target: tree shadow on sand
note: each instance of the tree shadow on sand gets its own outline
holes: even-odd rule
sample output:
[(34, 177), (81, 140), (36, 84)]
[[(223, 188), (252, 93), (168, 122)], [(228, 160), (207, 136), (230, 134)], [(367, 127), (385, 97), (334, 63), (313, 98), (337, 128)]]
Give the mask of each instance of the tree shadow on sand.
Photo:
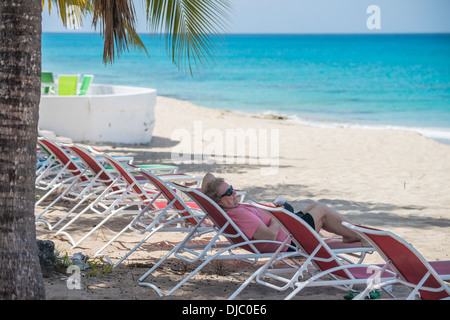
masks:
[(450, 219), (442, 217), (435, 217), (425, 216), (421, 213), (425, 210), (430, 210), (430, 208), (412, 205), (408, 206), (398, 206), (393, 204), (358, 201), (351, 201), (339, 199), (326, 199), (328, 198), (317, 199), (317, 195), (310, 191), (305, 185), (289, 184), (279, 185), (253, 186), (246, 188), (247, 194), (246, 199), (263, 202), (272, 202), (279, 193), (293, 206), (295, 210), (302, 210), (310, 204), (316, 201), (323, 203), (344, 215), (353, 222), (370, 226), (382, 228), (389, 227), (408, 227), (420, 229), (428, 227), (433, 227), (446, 228), (450, 227)]
[[(399, 206), (388, 203), (379, 203), (359, 201), (350, 201), (342, 199), (318, 199), (317, 191), (310, 190), (307, 185), (297, 184), (271, 184), (268, 177), (268, 184), (261, 186), (249, 186), (245, 188), (247, 195), (246, 199), (263, 202), (272, 202), (277, 195), (281, 195), (291, 203), (296, 210), (300, 210), (314, 201), (318, 201), (328, 205), (344, 215), (356, 223), (364, 224), (375, 227), (408, 227), (420, 229), (427, 227), (434, 227), (445, 228), (450, 227), (450, 220), (443, 217), (436, 217), (424, 216), (423, 210), (432, 210), (432, 208), (413, 205), (407, 206)], [(124, 148), (128, 155), (135, 157), (135, 164), (139, 164), (152, 162), (157, 163), (172, 164), (172, 150), (179, 142), (165, 138), (154, 136), (150, 144), (142, 145), (121, 145), (120, 148)], [(246, 163), (240, 164), (203, 163), (199, 164), (188, 162), (179, 165), (179, 172), (187, 172), (202, 175), (208, 172), (212, 172), (219, 176), (225, 174), (238, 174), (249, 171), (265, 167), (257, 166)], [(104, 145), (103, 150), (108, 153), (115, 153), (115, 146)], [(319, 194), (335, 194), (330, 190), (322, 190)], [(161, 148), (157, 151), (152, 151), (152, 148)], [(192, 154), (190, 159), (194, 159), (196, 155)], [(280, 165), (279, 169), (288, 168)]]

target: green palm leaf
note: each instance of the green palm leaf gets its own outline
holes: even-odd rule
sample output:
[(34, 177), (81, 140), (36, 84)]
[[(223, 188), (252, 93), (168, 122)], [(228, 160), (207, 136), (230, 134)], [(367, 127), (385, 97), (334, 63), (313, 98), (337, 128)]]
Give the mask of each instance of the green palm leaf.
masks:
[[(142, 0), (146, 8), (149, 27), (154, 34), (161, 33), (165, 35), (166, 47), (170, 54), (173, 62), (181, 69), (187, 68), (192, 75), (194, 67), (207, 66), (212, 61), (222, 39), (221, 33), (226, 31), (231, 7), (229, 0)], [(147, 51), (135, 28), (135, 12), (133, 0), (46, 0), (42, 0), (42, 8), (47, 1), (50, 13), (53, 2), (56, 6), (64, 26), (69, 27), (78, 27), (82, 25), (82, 18), (88, 14), (93, 14), (93, 24), (96, 28), (100, 24), (101, 33), (104, 38), (104, 50), (103, 57), (104, 63), (113, 62), (116, 57), (130, 46)]]
[(150, 27), (154, 33), (161, 33), (165, 34), (167, 50), (171, 53), (172, 61), (180, 68), (184, 68), (187, 66), (192, 75), (194, 65), (198, 69), (199, 65), (206, 66), (213, 60), (214, 52), (218, 49), (218, 45), (222, 38), (221, 33), (226, 31), (231, 7), (229, 1), (225, 0), (147, 0), (147, 16)]
[[(77, 28), (82, 26), (82, 16), (88, 11), (88, 7), (85, 0), (47, 0), (48, 8), (49, 13), (51, 13), (52, 3), (55, 4), (59, 15), (60, 16), (64, 26), (67, 28)], [(42, 8), (43, 10), (46, 0), (42, 0)]]
[(103, 58), (105, 63), (114, 61), (116, 52), (119, 55), (122, 51), (127, 50), (130, 45), (134, 46), (136, 48), (145, 50), (148, 53), (143, 43), (135, 30), (135, 11), (133, 3), (131, 0), (90, 0), (91, 4), (90, 5), (94, 14), (93, 19), (93, 25), (97, 27), (98, 22), (101, 26), (101, 32), (105, 40)]

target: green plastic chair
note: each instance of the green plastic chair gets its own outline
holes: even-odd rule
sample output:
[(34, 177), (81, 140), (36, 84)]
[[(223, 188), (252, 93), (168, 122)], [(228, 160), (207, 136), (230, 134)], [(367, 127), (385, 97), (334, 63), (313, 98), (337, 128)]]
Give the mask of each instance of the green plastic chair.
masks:
[(92, 83), (94, 76), (92, 75), (84, 75), (80, 89), (79, 95), (86, 95), (90, 85)]
[(41, 82), (44, 83), (54, 83), (54, 79), (53, 74), (52, 72), (41, 72)]
[(58, 91), (58, 95), (76, 95), (77, 91), (78, 80), (78, 76), (74, 75), (66, 75), (64, 76), (59, 76)]
[(41, 72), (41, 86), (42, 90), (41, 92), (45, 94), (49, 94), (54, 93), (55, 87), (55, 83), (54, 79), (53, 72), (49, 72), (45, 71), (43, 72)]

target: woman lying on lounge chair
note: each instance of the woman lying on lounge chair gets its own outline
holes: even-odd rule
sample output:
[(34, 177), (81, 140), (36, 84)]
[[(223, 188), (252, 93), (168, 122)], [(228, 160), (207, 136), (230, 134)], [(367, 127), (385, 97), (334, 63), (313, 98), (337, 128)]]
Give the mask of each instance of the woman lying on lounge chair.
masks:
[[(270, 218), (263, 210), (247, 204), (239, 203), (235, 192), (232, 187), (221, 178), (217, 178), (212, 173), (207, 173), (203, 179), (202, 184), (202, 192), (218, 204), (230, 217), (250, 240), (271, 240), (284, 241), (287, 235), (283, 231), (278, 223)], [(315, 230), (319, 233), (322, 228), (327, 231), (342, 236), (342, 241), (348, 243), (361, 241), (361, 237), (353, 231), (340, 224), (344, 221), (351, 222), (334, 210), (323, 204), (316, 202), (305, 208), (304, 213), (300, 211), (294, 214), (299, 216)], [(285, 209), (293, 212), (292, 206), (286, 204)]]

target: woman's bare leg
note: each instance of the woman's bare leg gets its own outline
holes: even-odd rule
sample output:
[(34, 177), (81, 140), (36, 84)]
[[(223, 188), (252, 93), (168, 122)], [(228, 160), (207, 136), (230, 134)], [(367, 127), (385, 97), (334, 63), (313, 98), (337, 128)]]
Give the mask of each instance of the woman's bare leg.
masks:
[(313, 217), (316, 231), (319, 232), (322, 228), (327, 231), (343, 236), (343, 242), (352, 242), (361, 241), (360, 236), (353, 231), (349, 229), (342, 225), (343, 221), (351, 222), (333, 209), (321, 203), (315, 202), (307, 207), (303, 212), (308, 213)]

